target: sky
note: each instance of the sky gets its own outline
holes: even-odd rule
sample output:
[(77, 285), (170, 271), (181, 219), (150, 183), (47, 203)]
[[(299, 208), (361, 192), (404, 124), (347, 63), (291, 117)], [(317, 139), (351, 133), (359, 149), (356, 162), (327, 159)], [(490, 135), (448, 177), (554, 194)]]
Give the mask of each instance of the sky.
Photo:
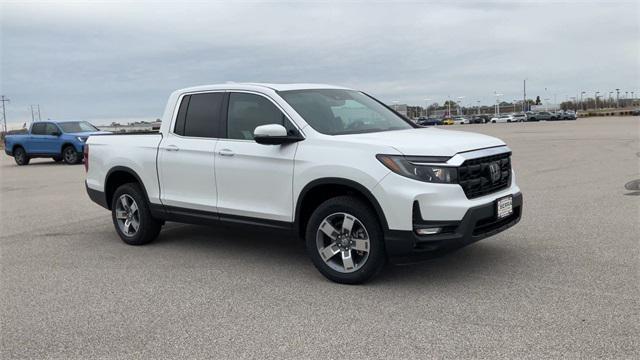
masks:
[(523, 79), (527, 79), (527, 98), (542, 97), (561, 102), (584, 91), (592, 98), (596, 90), (605, 95), (617, 88), (640, 95), (640, 1), (343, 1), (58, 1), (0, 0), (0, 93), (10, 99), (5, 108), (10, 129), (31, 120), (30, 104), (40, 104), (42, 119), (81, 119), (103, 124), (160, 118), (168, 95), (178, 88), (229, 81), (286, 83), (307, 82), (337, 84), (362, 90), (388, 103), (421, 104), (461, 99), (463, 105), (494, 104), (496, 92), (504, 94), (502, 100), (522, 99)]

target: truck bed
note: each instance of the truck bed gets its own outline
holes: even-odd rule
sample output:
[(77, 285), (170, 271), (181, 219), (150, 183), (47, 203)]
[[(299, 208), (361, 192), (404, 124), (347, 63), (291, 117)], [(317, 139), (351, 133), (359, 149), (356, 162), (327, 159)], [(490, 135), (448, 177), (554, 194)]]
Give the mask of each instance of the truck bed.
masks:
[(109, 134), (90, 136), (87, 142), (89, 146), (89, 173), (87, 177), (87, 186), (95, 190), (104, 191), (104, 182), (110, 169), (130, 169), (140, 176), (141, 183), (145, 185), (150, 202), (159, 203), (159, 187), (156, 163), (158, 147), (162, 139), (162, 134), (158, 132), (149, 132), (143, 134), (135, 133)]

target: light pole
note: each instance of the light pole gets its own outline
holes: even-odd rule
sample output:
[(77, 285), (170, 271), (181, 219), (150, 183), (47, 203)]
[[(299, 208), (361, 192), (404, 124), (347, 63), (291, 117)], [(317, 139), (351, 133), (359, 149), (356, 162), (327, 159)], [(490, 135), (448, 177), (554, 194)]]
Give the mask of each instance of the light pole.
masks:
[(496, 96), (496, 116), (499, 116), (500, 114), (500, 108), (499, 97), (503, 95), (504, 94), (497, 93), (497, 91), (494, 91), (494, 95)]
[(5, 104), (11, 100), (7, 98), (3, 95), (0, 98), (0, 102), (2, 102), (3, 121), (4, 129), (5, 136), (6, 136), (7, 130), (6, 115)]
[(448, 108), (448, 112), (447, 116), (451, 117), (451, 100), (449, 95), (448, 97), (447, 104)]
[(464, 96), (459, 96), (458, 98), (459, 100), (458, 104), (458, 108), (457, 115), (461, 115), (461, 106), (462, 100), (466, 97)]
[(428, 119), (429, 115), (429, 106), (428, 102), (433, 100), (434, 99), (426, 98), (424, 99), (425, 103), (425, 115)]
[(612, 97), (613, 91), (610, 91), (609, 94), (609, 98), (607, 107), (611, 107), (612, 99)]
[(478, 100), (477, 101), (477, 105), (478, 103), (477, 108), (477, 115), (480, 115), (480, 102), (482, 101)]
[(616, 90), (616, 108), (620, 107), (619, 106), (619, 93), (620, 89), (618, 88), (614, 89)]
[(582, 91), (580, 95), (580, 104), (581, 110), (584, 110), (583, 95), (587, 93), (584, 91)]
[(599, 91), (596, 91), (595, 93), (595, 97), (594, 110), (597, 110), (598, 108), (598, 97)]

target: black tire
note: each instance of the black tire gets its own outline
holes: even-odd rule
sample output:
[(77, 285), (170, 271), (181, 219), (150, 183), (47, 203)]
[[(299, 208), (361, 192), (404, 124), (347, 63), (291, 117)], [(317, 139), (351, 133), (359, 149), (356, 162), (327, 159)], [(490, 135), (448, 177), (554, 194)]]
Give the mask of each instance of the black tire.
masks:
[(58, 156), (55, 156), (51, 158), (56, 162), (60, 162), (64, 159), (63, 158)]
[(29, 163), (30, 159), (25, 150), (21, 147), (18, 147), (14, 149), (13, 153), (14, 159), (17, 165), (21, 166), (30, 164)]
[[(371, 279), (382, 269), (386, 261), (383, 232), (378, 218), (373, 210), (366, 204), (354, 197), (348, 196), (340, 196), (328, 200), (317, 207), (308, 221), (305, 236), (307, 252), (315, 266), (323, 276), (335, 282), (346, 284), (361, 284)], [(369, 249), (368, 256), (360, 268), (348, 273), (337, 271), (328, 265), (322, 258), (317, 243), (317, 235), (324, 220), (336, 213), (344, 213), (355, 217), (364, 227), (369, 239)]]
[(80, 154), (76, 151), (74, 147), (70, 145), (67, 145), (62, 151), (62, 158), (65, 163), (70, 165), (77, 164), (81, 159), (81, 158)]
[[(152, 217), (149, 209), (149, 205), (143, 192), (138, 184), (132, 183), (127, 183), (117, 188), (113, 195), (111, 204), (112, 212), (112, 220), (117, 233), (124, 242), (130, 245), (143, 245), (149, 243), (157, 238), (162, 226), (162, 222)], [(134, 200), (137, 206), (138, 217), (137, 217), (139, 226), (134, 234), (127, 234), (121, 229), (117, 215), (117, 203), (123, 195), (128, 196)]]

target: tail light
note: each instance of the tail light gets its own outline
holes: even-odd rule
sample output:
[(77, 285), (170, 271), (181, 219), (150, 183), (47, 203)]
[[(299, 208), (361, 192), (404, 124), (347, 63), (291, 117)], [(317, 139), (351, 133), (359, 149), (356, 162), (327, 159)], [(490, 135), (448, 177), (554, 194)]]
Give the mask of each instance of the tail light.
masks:
[(85, 171), (88, 172), (89, 164), (89, 144), (84, 144), (83, 151), (83, 160)]

